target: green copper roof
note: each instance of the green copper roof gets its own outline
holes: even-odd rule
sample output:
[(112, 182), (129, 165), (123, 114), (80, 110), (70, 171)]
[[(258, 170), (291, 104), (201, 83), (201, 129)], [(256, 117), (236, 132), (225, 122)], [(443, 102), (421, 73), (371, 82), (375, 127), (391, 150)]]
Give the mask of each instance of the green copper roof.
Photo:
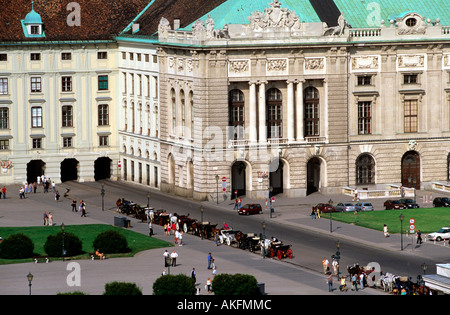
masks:
[(40, 16), (33, 8), (26, 16), (24, 20), (24, 23), (27, 24), (42, 24), (42, 20)]
[(396, 17), (402, 17), (407, 13), (414, 12), (419, 14), (426, 19), (430, 19), (434, 22), (439, 17), (441, 25), (450, 25), (450, 0), (361, 0), (334, 0), (335, 4), (343, 14), (348, 23), (354, 28), (380, 27), (382, 19), (385, 21), (385, 25), (388, 26), (390, 20)]
[[(215, 24), (215, 29), (222, 29), (225, 24), (250, 24), (248, 17), (250, 17), (252, 12), (258, 11), (263, 13), (265, 8), (270, 8), (270, 4), (273, 0), (228, 0), (199, 19), (204, 22), (210, 14)], [(308, 0), (280, 0), (281, 8), (286, 8), (292, 11), (294, 11), (302, 22), (321, 22), (318, 16)], [(193, 23), (192, 23), (183, 30), (191, 30)]]

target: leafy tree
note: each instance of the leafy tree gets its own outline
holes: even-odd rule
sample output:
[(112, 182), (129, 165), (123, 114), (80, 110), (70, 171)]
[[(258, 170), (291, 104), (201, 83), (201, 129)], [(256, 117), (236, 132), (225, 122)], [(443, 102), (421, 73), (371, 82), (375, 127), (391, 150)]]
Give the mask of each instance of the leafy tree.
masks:
[[(44, 245), (44, 249), (47, 254), (52, 257), (62, 257), (63, 235), (62, 231), (54, 235), (49, 235)], [(68, 232), (64, 232), (64, 248), (66, 257), (78, 255), (82, 253), (82, 243), (78, 236), (73, 233)]]
[(21, 233), (13, 234), (2, 241), (0, 248), (0, 257), (6, 259), (16, 259), (31, 258), (33, 255), (34, 245), (31, 239), (27, 236)]
[(105, 290), (103, 294), (104, 295), (142, 295), (142, 291), (141, 290), (135, 283), (123, 282), (113, 281), (115, 282), (106, 283), (105, 286)]
[(257, 280), (253, 275), (239, 274), (233, 274), (235, 275), (227, 274), (219, 274), (213, 279), (212, 286), (212, 290), (215, 295), (259, 295), (260, 293), (257, 284)]
[(93, 243), (93, 246), (95, 250), (99, 249), (100, 252), (105, 253), (111, 254), (118, 253), (126, 253), (132, 251), (128, 247), (127, 241), (125, 237), (120, 232), (113, 230), (109, 230), (98, 234)]

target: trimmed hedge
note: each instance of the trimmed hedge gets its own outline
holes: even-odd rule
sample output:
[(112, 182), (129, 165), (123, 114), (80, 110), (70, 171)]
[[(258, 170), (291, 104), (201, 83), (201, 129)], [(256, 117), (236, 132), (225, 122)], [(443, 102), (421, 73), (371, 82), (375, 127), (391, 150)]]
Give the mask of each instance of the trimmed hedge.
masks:
[(257, 285), (257, 280), (253, 275), (239, 274), (233, 274), (235, 275), (227, 274), (220, 274), (215, 276), (212, 283), (212, 290), (215, 295), (261, 295)]
[(195, 284), (193, 280), (189, 277), (183, 274), (179, 274), (177, 275), (165, 275), (158, 278), (153, 284), (153, 295), (194, 295), (196, 291)]
[(34, 245), (31, 239), (27, 236), (21, 233), (13, 234), (6, 238), (0, 245), (0, 257), (6, 259), (18, 259), (31, 258), (33, 255)]
[[(64, 249), (66, 252), (64, 256), (66, 257), (75, 256), (83, 253), (82, 248), (82, 243), (78, 236), (74, 234), (69, 232), (64, 232)], [(63, 233), (62, 231), (54, 235), (49, 235), (45, 244), (44, 245), (44, 249), (47, 254), (51, 257), (62, 257), (62, 243)]]
[(128, 246), (126, 238), (119, 231), (109, 230), (98, 234), (93, 243), (94, 250), (99, 249), (100, 252), (109, 254), (122, 253), (126, 253), (132, 251)]
[(113, 281), (115, 282), (106, 283), (105, 286), (105, 290), (103, 294), (104, 295), (142, 295), (142, 291), (141, 290), (135, 283), (123, 282)]

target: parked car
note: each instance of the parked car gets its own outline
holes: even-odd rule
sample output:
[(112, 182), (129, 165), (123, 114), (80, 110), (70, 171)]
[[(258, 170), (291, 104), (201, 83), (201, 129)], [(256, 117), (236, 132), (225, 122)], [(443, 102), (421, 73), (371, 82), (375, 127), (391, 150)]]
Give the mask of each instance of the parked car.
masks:
[(335, 211), (338, 212), (352, 212), (356, 210), (355, 206), (351, 203), (338, 203), (335, 207)]
[(406, 205), (398, 200), (387, 200), (384, 202), (384, 206), (386, 210), (395, 209), (406, 209), (407, 207)]
[(245, 205), (241, 207), (238, 211), (238, 214), (241, 215), (259, 214), (262, 213), (262, 208), (260, 204), (245, 204)]
[(441, 197), (436, 197), (438, 198), (434, 198), (433, 202), (433, 206), (436, 207), (450, 207), (450, 200), (449, 198)]
[(441, 229), (436, 232), (428, 234), (427, 237), (430, 240), (435, 240), (437, 241), (446, 240), (450, 239), (450, 227), (442, 227)]
[(357, 211), (373, 211), (374, 209), (372, 204), (368, 202), (360, 202), (355, 204), (355, 207)]
[(399, 201), (405, 205), (406, 207), (411, 209), (412, 208), (419, 208), (419, 205), (418, 204), (413, 201), (415, 200), (409, 199), (400, 199)]
[(332, 205), (323, 203), (320, 203), (315, 206), (313, 206), (313, 211), (314, 209), (316, 210), (321, 212), (319, 213), (325, 213), (334, 212), (336, 211), (334, 207)]

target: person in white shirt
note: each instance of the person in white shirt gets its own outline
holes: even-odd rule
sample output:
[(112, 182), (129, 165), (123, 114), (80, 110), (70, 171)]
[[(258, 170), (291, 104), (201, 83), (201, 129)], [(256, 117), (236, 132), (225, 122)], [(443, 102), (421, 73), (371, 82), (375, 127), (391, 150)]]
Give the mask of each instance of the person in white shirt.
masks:
[(172, 259), (172, 267), (175, 267), (176, 265), (176, 260), (178, 256), (178, 255), (175, 251), (175, 249), (170, 255), (170, 256)]

